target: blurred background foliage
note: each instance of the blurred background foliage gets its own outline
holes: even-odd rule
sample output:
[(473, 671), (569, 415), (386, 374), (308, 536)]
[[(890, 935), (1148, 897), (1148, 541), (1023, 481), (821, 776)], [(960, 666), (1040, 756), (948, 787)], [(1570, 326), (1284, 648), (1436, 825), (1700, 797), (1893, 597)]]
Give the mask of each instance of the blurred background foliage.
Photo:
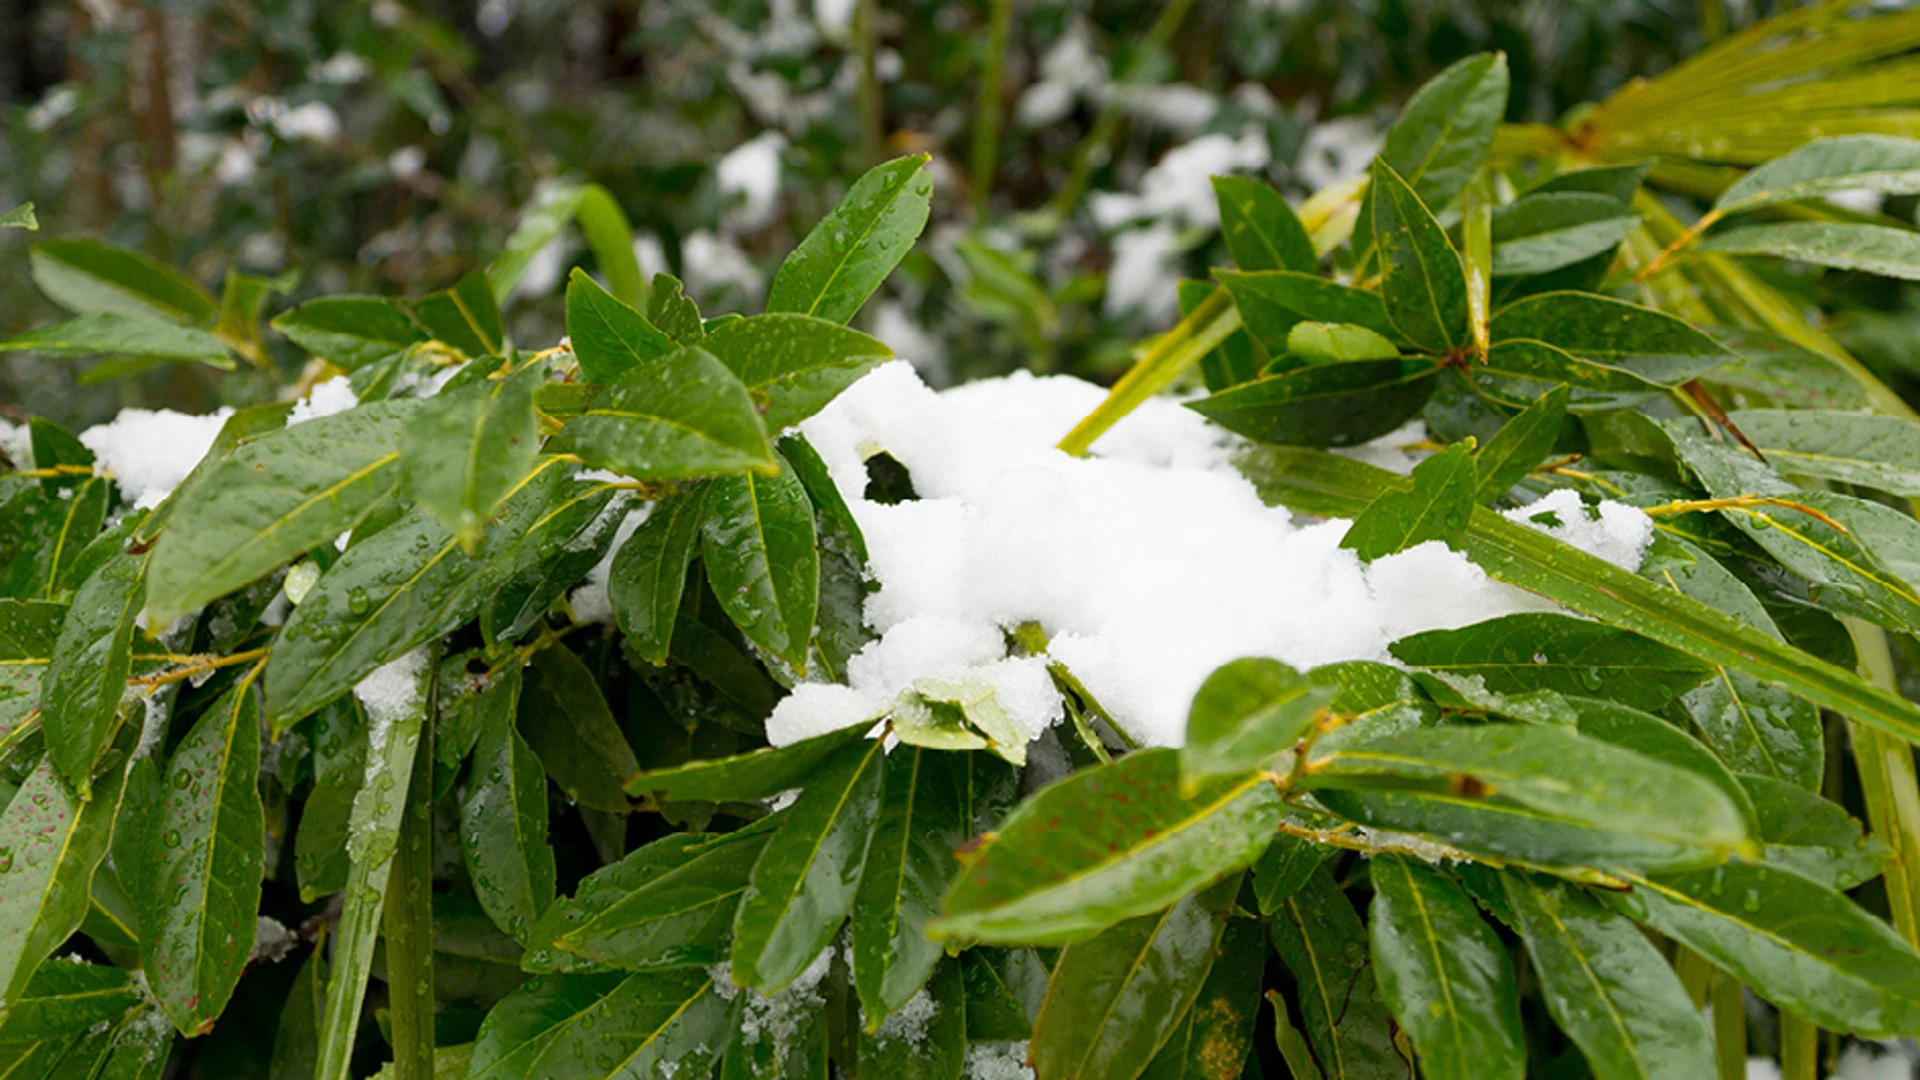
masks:
[[(445, 286), (495, 255), (526, 210), (559, 184), (592, 180), (611, 191), (633, 223), (641, 266), (680, 274), (708, 312), (758, 309), (775, 261), (869, 163), (905, 152), (931, 151), (938, 192), (928, 237), (867, 313), (868, 328), (941, 382), (1024, 368), (1110, 379), (1127, 365), (1139, 339), (1173, 322), (1174, 280), (1226, 262), (1206, 175), (1234, 171), (1265, 177), (1296, 199), (1363, 170), (1385, 124), (1412, 89), (1450, 62), (1483, 49), (1505, 50), (1513, 75), (1510, 122), (1577, 123), (1580, 108), (1778, 10), (1774, 5), (1666, 0), (1170, 0), (772, 0), (482, 0), (478, 4), (398, 0), (11, 0), (0, 17), (0, 206), (35, 201), (44, 236), (89, 236), (146, 252), (217, 289), (230, 268), (279, 279), (267, 315), (310, 296), (348, 292), (414, 295)], [(130, 405), (202, 411), (243, 390), (206, 367), (177, 365), (108, 381), (71, 358), (0, 356), (0, 411), (86, 425)], [(1814, 300), (1830, 310), (1860, 309), (1835, 323), (1866, 361), (1898, 374), (1913, 330), (1901, 288), (1878, 279), (1853, 296), (1844, 275), (1828, 275)], [(517, 341), (543, 346), (561, 335), (564, 271), (594, 260), (571, 233), (540, 252), (506, 308)], [(57, 313), (32, 285), (25, 249), (37, 236), (0, 232), (0, 337), (49, 322)], [(304, 358), (270, 333), (279, 378), (290, 378)]]

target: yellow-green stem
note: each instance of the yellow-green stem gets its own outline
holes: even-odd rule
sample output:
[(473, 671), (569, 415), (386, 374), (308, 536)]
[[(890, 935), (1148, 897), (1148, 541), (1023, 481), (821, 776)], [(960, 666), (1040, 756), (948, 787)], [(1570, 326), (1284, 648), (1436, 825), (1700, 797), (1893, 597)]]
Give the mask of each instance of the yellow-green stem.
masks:
[(1747, 1030), (1744, 998), (1741, 983), (1722, 971), (1715, 976), (1712, 995), (1713, 1025), (1719, 1080), (1746, 1080)]
[(1225, 288), (1216, 288), (1194, 310), (1152, 345), (1145, 356), (1116, 383), (1105, 400), (1074, 427), (1060, 443), (1058, 448), (1076, 456), (1084, 454), (1103, 433), (1143, 402), (1162, 390), (1243, 325), (1238, 312)]
[(1014, 0), (990, 0), (990, 8), (987, 50), (975, 112), (970, 167), (971, 194), (976, 220), (984, 217), (996, 173), (1001, 116), (1005, 57)]
[(1780, 1014), (1779, 1036), (1782, 1066), (1782, 1080), (1818, 1080), (1818, 1060), (1819, 1030), (1811, 1021), (1784, 1011)]
[(1703, 957), (1683, 944), (1675, 943), (1676, 953), (1674, 960), (1675, 973), (1696, 1009), (1702, 1008), (1707, 1004), (1715, 973), (1714, 967)]
[[(1871, 829), (1893, 851), (1883, 877), (1894, 927), (1909, 944), (1920, 946), (1920, 839), (1920, 783), (1916, 778), (1912, 747), (1896, 736), (1850, 721), (1849, 730)], [(1857, 651), (1863, 676), (1880, 688), (1898, 692), (1890, 647), (1884, 629), (1850, 618), (1846, 621)]]

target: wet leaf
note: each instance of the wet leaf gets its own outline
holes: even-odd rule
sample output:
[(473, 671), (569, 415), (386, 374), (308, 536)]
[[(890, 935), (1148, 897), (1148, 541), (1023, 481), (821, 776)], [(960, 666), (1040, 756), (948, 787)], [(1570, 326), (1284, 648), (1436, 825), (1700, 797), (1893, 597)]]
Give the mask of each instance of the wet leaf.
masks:
[(614, 556), (608, 575), (608, 596), (617, 622), (635, 652), (653, 664), (666, 662), (690, 562), (698, 542), (705, 504), (702, 492), (680, 492), (660, 500)]
[(537, 1076), (557, 1080), (608, 1080), (629, 1077), (705, 1074), (717, 1058), (728, 1031), (732, 1012), (704, 970), (628, 974), (544, 975), (522, 986), (489, 1013), (480, 1030), (466, 1076), (474, 1080), (506, 1080)]
[(696, 761), (680, 766), (640, 773), (627, 782), (626, 790), (635, 796), (650, 792), (663, 799), (682, 801), (768, 798), (800, 786), (817, 772), (825, 762), (845, 748), (861, 741), (875, 724), (866, 721), (784, 746), (763, 748), (730, 757)]
[[(632, 970), (711, 965), (725, 958), (730, 948), (735, 914), (753, 868), (772, 830), (758, 826), (728, 835), (678, 834), (656, 841), (586, 878), (572, 899), (564, 899), (543, 916), (533, 934), (527, 965), (532, 970), (565, 969), (566, 959), (577, 957), (613, 968)], [(546, 949), (549, 944), (569, 957), (552, 956)]]
[(1338, 693), (1334, 687), (1315, 684), (1289, 666), (1268, 658), (1241, 658), (1215, 669), (1196, 692), (1188, 717), (1186, 741), (1180, 759), (1183, 794), (1197, 791), (1201, 781), (1221, 776), (1241, 775), (1256, 770), (1294, 745), (1311, 728), (1316, 717)]
[(1494, 618), (1461, 629), (1428, 631), (1402, 638), (1389, 647), (1396, 659), (1419, 668), (1482, 680), (1486, 689), (1500, 693), (1525, 693), (1543, 689), (1580, 696), (1605, 696), (1643, 710), (1658, 710), (1676, 695), (1699, 683), (1709, 671), (1700, 661), (1625, 630), (1594, 622), (1549, 613), (1522, 613)]
[(1783, 473), (1853, 484), (1907, 497), (1920, 496), (1920, 423), (1906, 418), (1824, 410), (1753, 409), (1730, 412), (1727, 419), (1758, 447), (1772, 466)]
[(531, 470), (540, 446), (533, 404), (533, 389), (545, 379), (545, 364), (530, 363), (505, 377), (451, 388), (424, 403), (407, 426), (401, 441), (401, 475), (405, 492), (460, 540), (469, 555), (477, 550), (486, 522), (498, 505)]
[(1515, 276), (1547, 273), (1611, 250), (1637, 228), (1640, 222), (1621, 202), (1607, 194), (1574, 192), (1552, 192), (1527, 195), (1492, 212), (1493, 273), (1498, 276)]
[(1419, 199), (1431, 207), (1443, 207), (1457, 195), (1490, 151), (1496, 127), (1506, 110), (1509, 80), (1506, 57), (1500, 53), (1481, 53), (1458, 61), (1424, 84), (1410, 99), (1388, 132), (1379, 157), (1410, 185)]
[(837, 206), (785, 257), (769, 289), (767, 312), (794, 312), (844, 324), (850, 320), (908, 252), (927, 222), (934, 187), (926, 153), (895, 159), (871, 169), (854, 183)]
[(601, 397), (548, 444), (550, 452), (575, 454), (590, 464), (642, 480), (677, 480), (755, 470), (767, 472), (776, 466), (761, 420), (744, 385), (716, 357), (700, 348), (683, 348), (628, 371), (606, 387)]
[(505, 337), (501, 315), (485, 270), (475, 269), (467, 273), (451, 288), (434, 293), (411, 303), (413, 316), (439, 340), (471, 358), (504, 355)]
[(1394, 343), (1375, 331), (1357, 325), (1319, 322), (1298, 322), (1289, 329), (1286, 340), (1287, 350), (1291, 356), (1310, 363), (1329, 363), (1372, 360), (1398, 359), (1399, 351)]
[(525, 681), (518, 711), (518, 729), (559, 787), (580, 804), (609, 813), (625, 813), (632, 807), (622, 790), (622, 781), (640, 771), (633, 750), (609, 709), (597, 679), (570, 649), (556, 645), (535, 653)]
[(1479, 478), (1474, 501), (1484, 505), (1500, 500), (1550, 454), (1563, 428), (1569, 394), (1567, 387), (1556, 386), (1508, 421), (1475, 454)]
[(1278, 191), (1266, 183), (1242, 177), (1216, 176), (1210, 178), (1220, 214), (1222, 236), (1237, 268), (1244, 272), (1271, 271), (1314, 272), (1320, 260), (1299, 218)]
[(1411, 1066), (1393, 1040), (1391, 1015), (1379, 999), (1366, 931), (1353, 907), (1327, 870), (1318, 870), (1303, 887), (1285, 900), (1269, 920), (1273, 945), (1297, 983), (1299, 1005), (1313, 1056), (1326, 1080), (1398, 1080), (1410, 1074)]
[(1817, 198), (1841, 191), (1862, 189), (1887, 194), (1907, 194), (1920, 191), (1920, 142), (1910, 139), (1863, 134), (1816, 139), (1750, 170), (1723, 192), (1713, 206), (1717, 216), (1741, 213), (1781, 202)]
[(938, 912), (940, 901), (960, 867), (954, 853), (971, 836), (972, 755), (901, 746), (890, 755), (875, 822), (852, 911), (852, 961), (855, 986), (870, 1026), (903, 1006), (932, 976), (943, 950), (925, 931)]
[(94, 767), (113, 736), (131, 663), (135, 621), (140, 611), (147, 558), (123, 554), (111, 558), (79, 588), (61, 629), (44, 676), (40, 704), (49, 757), (64, 779), (85, 799), (90, 796)]
[(1184, 1016), (1141, 1075), (1141, 1080), (1234, 1080), (1240, 1076), (1252, 1047), (1260, 987), (1268, 951), (1264, 926), (1257, 920), (1229, 917), (1208, 976)]
[(273, 318), (270, 325), (302, 348), (345, 371), (354, 372), (428, 340), (428, 335), (402, 304), (386, 298), (370, 296), (334, 296), (310, 300)]
[(1756, 836), (1765, 846), (1765, 860), (1835, 890), (1851, 889), (1881, 874), (1889, 859), (1891, 851), (1879, 837), (1866, 837), (1863, 826), (1840, 805), (1802, 787), (1766, 776), (1740, 774), (1737, 778), (1746, 791), (1754, 808), (1758, 824)]
[(1261, 442), (1284, 445), (1355, 446), (1397, 429), (1419, 411), (1433, 391), (1437, 370), (1431, 362), (1415, 359), (1310, 365), (1290, 372), (1256, 379), (1186, 404), (1225, 429)]
[(892, 1015), (871, 1033), (862, 1032), (859, 1042), (859, 1057), (862, 1073), (902, 1080), (960, 1080), (967, 1053), (967, 998), (959, 960), (950, 958), (934, 973), (923, 991), (931, 1014), (921, 1015), (918, 1007)]
[(92, 313), (0, 341), (0, 352), (22, 351), (54, 356), (84, 356), (104, 354), (153, 358), (160, 360), (197, 361), (228, 370), (235, 366), (223, 342), (211, 334), (190, 327), (122, 314)]
[(1218, 270), (1214, 274), (1231, 295), (1248, 332), (1273, 354), (1285, 353), (1292, 326), (1304, 321), (1357, 325), (1395, 341), (1401, 339), (1378, 294), (1329, 281), (1314, 274), (1292, 271), (1237, 272)]
[(553, 901), (555, 893), (555, 859), (547, 838), (547, 788), (540, 760), (517, 731), (513, 721), (520, 676), (517, 671), (500, 677), (506, 687), (497, 706), (488, 709), (474, 752), (473, 767), (460, 808), (460, 833), (466, 868), (481, 906), (502, 930), (525, 945), (534, 924)]
[(593, 382), (610, 383), (631, 370), (644, 367), (678, 348), (672, 339), (648, 322), (640, 313), (611, 295), (578, 267), (570, 273), (566, 290), (566, 320), (568, 335), (583, 375)]
[(768, 432), (780, 432), (811, 416), (869, 370), (893, 356), (892, 350), (876, 339), (821, 318), (774, 312), (742, 318), (711, 329), (702, 346), (727, 366), (749, 390)]
[(97, 1023), (114, 1021), (141, 1000), (126, 972), (110, 966), (82, 962), (43, 964), (18, 994), (10, 998), (4, 1008), (0, 1008), (0, 1043), (22, 1043), (83, 1032)]
[(1920, 279), (1920, 237), (1909, 229), (1863, 224), (1816, 222), (1781, 222), (1744, 226), (1710, 236), (1696, 244), (1694, 250), (1731, 255), (1768, 256), (1834, 269), (1860, 271), (1881, 276), (1911, 280)]
[(1353, 551), (1365, 563), (1433, 540), (1454, 546), (1465, 531), (1478, 491), (1478, 474), (1471, 437), (1421, 461), (1412, 471), (1412, 490), (1387, 493), (1374, 500), (1351, 525), (1339, 546)]
[(1426, 351), (1443, 354), (1467, 345), (1468, 312), (1465, 276), (1459, 255), (1422, 200), (1382, 157), (1375, 159), (1369, 193), (1374, 241), (1380, 253), (1382, 268), (1381, 295), (1390, 319), (1405, 338)]
[(818, 604), (820, 574), (812, 505), (791, 466), (779, 458), (780, 472), (771, 476), (722, 477), (708, 485), (702, 512), (702, 558), (717, 601), (750, 642), (804, 671)]

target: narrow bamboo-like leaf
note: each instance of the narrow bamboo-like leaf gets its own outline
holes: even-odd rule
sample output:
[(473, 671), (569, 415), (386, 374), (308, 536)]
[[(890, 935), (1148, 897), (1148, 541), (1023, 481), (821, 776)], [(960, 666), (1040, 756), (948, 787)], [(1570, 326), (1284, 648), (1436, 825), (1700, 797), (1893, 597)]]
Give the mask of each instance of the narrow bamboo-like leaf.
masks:
[(76, 313), (108, 313), (199, 326), (211, 325), (219, 314), (216, 299), (196, 282), (137, 253), (88, 240), (52, 239), (34, 245), (30, 253), (34, 281), (51, 300)]
[(438, 339), (472, 358), (503, 355), (505, 338), (501, 315), (485, 270), (475, 269), (464, 276), (452, 287), (414, 301), (411, 306), (414, 317)]
[(862, 1032), (859, 1041), (859, 1059), (862, 1072), (902, 1080), (961, 1080), (968, 1052), (966, 992), (959, 960), (947, 959), (922, 991), (926, 1006), (917, 1004), (880, 1022), (872, 1033)]
[(1709, 870), (1638, 879), (1632, 890), (1609, 897), (1623, 912), (1700, 952), (1769, 1000), (1829, 1028), (1879, 1038), (1920, 1029), (1920, 957), (1889, 926), (1825, 886), (1784, 869), (1736, 862)]
[(1637, 228), (1640, 220), (1609, 194), (1562, 192), (1531, 194), (1492, 211), (1493, 273), (1502, 277), (1547, 273), (1611, 250)]
[(429, 339), (427, 333), (401, 303), (386, 298), (370, 296), (336, 296), (310, 300), (273, 318), (270, 325), (302, 348), (341, 369), (351, 372), (388, 358)]
[(146, 594), (149, 617), (157, 627), (264, 575), (297, 554), (331, 540), (355, 524), (399, 483), (399, 435), (418, 404), (414, 401), (379, 402), (262, 435), (232, 450), (201, 477), (173, 512), (169, 526), (156, 543)]
[(1176, 1028), (1200, 992), (1215, 959), (1239, 877), (1235, 874), (1216, 886), (1185, 896), (1164, 911), (1126, 920), (1085, 941), (1066, 947), (1057, 962), (1035, 1025), (1030, 1054), (1037, 1076), (1097, 1080), (1136, 1076)]
[(1401, 339), (1378, 294), (1333, 282), (1311, 273), (1289, 271), (1236, 272), (1220, 270), (1214, 274), (1230, 294), (1248, 332), (1274, 354), (1284, 353), (1292, 327), (1305, 320), (1359, 326), (1396, 341)]
[(1697, 684), (1708, 674), (1708, 667), (1689, 656), (1629, 632), (1594, 622), (1546, 613), (1523, 613), (1499, 617), (1456, 630), (1429, 631), (1400, 639), (1390, 647), (1395, 658), (1413, 666), (1444, 673), (1483, 679), (1485, 688), (1498, 693), (1524, 693), (1543, 689), (1581, 696), (1606, 696), (1643, 710), (1658, 710), (1676, 695)]
[(1260, 776), (1241, 777), (1205, 786), (1191, 799), (1178, 791), (1179, 751), (1161, 749), (1137, 751), (1110, 765), (1077, 772), (1028, 799), (1004, 822), (993, 841), (964, 869), (945, 899), (943, 915), (930, 930), (941, 938), (999, 943), (1057, 944), (1081, 940), (1123, 919), (1159, 910), (1190, 891), (1254, 861), (1270, 839), (1280, 812), (1280, 797), (1270, 782)]
[(703, 1076), (710, 1070), (725, 1041), (732, 1011), (705, 970), (617, 975), (548, 975), (532, 980), (494, 1008), (482, 1024), (466, 1074), (472, 1080), (514, 1080), (535, 1076), (557, 1080), (612, 1080), (656, 1076)]
[(1323, 869), (1313, 873), (1303, 887), (1285, 900), (1269, 921), (1273, 944), (1298, 985), (1299, 1003), (1312, 1054), (1326, 1080), (1397, 1080), (1410, 1074), (1412, 1067), (1392, 1038), (1392, 1020), (1376, 989), (1377, 974), (1370, 961), (1367, 933), (1354, 909), (1329, 872)]
[(62, 627), (44, 677), (41, 699), (42, 725), (51, 762), (83, 798), (90, 797), (94, 765), (112, 738), (130, 666), (136, 615), (140, 612), (147, 559), (143, 556), (120, 554), (108, 560), (77, 592)]
[(486, 521), (503, 498), (530, 472), (540, 447), (532, 394), (545, 377), (544, 364), (529, 363), (504, 378), (487, 380), (447, 390), (424, 403), (407, 426), (401, 440), (401, 476), (406, 493), (459, 539), (469, 555), (477, 549)]
[(771, 994), (785, 987), (825, 949), (854, 903), (861, 872), (878, 814), (886, 759), (880, 739), (846, 749), (823, 764), (805, 788), (759, 856), (735, 917), (731, 973), (735, 984)]
[(1225, 429), (1261, 442), (1284, 445), (1347, 446), (1359, 444), (1393, 431), (1419, 412), (1433, 392), (1437, 370), (1429, 360), (1413, 359), (1310, 365), (1282, 374), (1256, 379), (1186, 404)]
[(1194, 792), (1202, 780), (1251, 772), (1290, 747), (1311, 727), (1316, 716), (1338, 694), (1334, 687), (1315, 684), (1289, 666), (1268, 658), (1242, 658), (1217, 668), (1197, 690), (1189, 712), (1186, 741), (1180, 757), (1183, 792)]
[(721, 477), (708, 486), (701, 517), (703, 561), (716, 598), (749, 641), (803, 670), (818, 606), (819, 570), (813, 508), (793, 469), (779, 458), (780, 472), (772, 476)]
[(42, 964), (21, 992), (11, 997), (0, 1009), (0, 1043), (19, 1043), (81, 1032), (100, 1022), (112, 1022), (141, 1000), (127, 973), (111, 966), (87, 963)]
[(755, 470), (766, 473), (777, 467), (763, 426), (746, 387), (713, 355), (699, 348), (682, 348), (629, 371), (614, 381), (589, 410), (574, 419), (549, 445), (550, 451), (576, 454), (590, 464), (640, 479), (674, 480)]
[(223, 342), (211, 334), (189, 327), (121, 314), (92, 313), (0, 341), (0, 352), (23, 351), (56, 356), (83, 356), (104, 354), (145, 357), (163, 360), (197, 361), (230, 370), (234, 365)]
[(651, 791), (662, 799), (714, 801), (767, 798), (798, 787), (841, 750), (862, 740), (874, 724), (866, 721), (781, 747), (759, 749), (731, 757), (691, 762), (686, 765), (640, 773), (626, 783), (627, 792), (637, 796)]
[(593, 382), (609, 383), (626, 373), (669, 354), (677, 348), (673, 340), (646, 320), (641, 314), (611, 295), (578, 267), (570, 275), (566, 292), (566, 318), (569, 338), (583, 374)]
[(1380, 253), (1382, 272), (1381, 294), (1389, 316), (1399, 333), (1421, 349), (1443, 354), (1467, 345), (1469, 318), (1465, 277), (1458, 253), (1421, 199), (1384, 159), (1375, 159), (1369, 193), (1374, 241)]
[(718, 837), (679, 833), (649, 845), (588, 877), (572, 899), (564, 900), (542, 918), (533, 935), (534, 951), (529, 954), (528, 966), (543, 969), (550, 960), (542, 950), (548, 944), (564, 953), (610, 967), (632, 970), (711, 965), (725, 958), (729, 950), (735, 912), (771, 830), (758, 826)]
[(1714, 1074), (1713, 1046), (1705, 1024), (1663, 956), (1629, 920), (1605, 909), (1575, 887), (1564, 883), (1544, 884), (1516, 872), (1502, 873), (1507, 896), (1549, 1008), (1559, 1025), (1581, 1050), (1597, 1080), (1680, 1080)]
[(727, 322), (710, 330), (702, 345), (739, 378), (761, 409), (763, 422), (769, 433), (782, 431), (809, 417), (873, 367), (892, 356), (892, 350), (878, 340), (825, 319), (798, 314), (771, 312)]
[(1908, 418), (1835, 411), (1756, 409), (1731, 412), (1727, 418), (1761, 450), (1770, 464), (1783, 473), (1859, 485), (1906, 497), (1920, 496), (1920, 424)]
[(1320, 261), (1311, 241), (1298, 217), (1279, 192), (1261, 181), (1231, 176), (1213, 176), (1211, 182), (1220, 213), (1221, 232), (1236, 267), (1244, 272), (1281, 270), (1311, 273)]
[(1767, 776), (1741, 774), (1737, 776), (1754, 806), (1758, 827), (1757, 837), (1764, 843), (1766, 862), (1778, 865), (1835, 890), (1852, 889), (1882, 873), (1892, 852), (1879, 837), (1866, 837), (1863, 825), (1839, 805), (1805, 788)]
[(1920, 279), (1920, 236), (1908, 229), (1876, 225), (1822, 222), (1781, 222), (1744, 226), (1711, 236), (1697, 244), (1694, 250), (1732, 255), (1769, 256), (1835, 269), (1862, 271), (1880, 276), (1912, 280)]
[(473, 770), (461, 803), (460, 834), (465, 863), (478, 901), (502, 931), (524, 944), (530, 942), (530, 930), (555, 897), (555, 860), (547, 839), (546, 779), (540, 761), (514, 727), (511, 702), (505, 708), (491, 709), (475, 749)]
[(1466, 528), (1478, 488), (1478, 475), (1471, 437), (1421, 461), (1413, 470), (1411, 491), (1389, 493), (1373, 501), (1353, 523), (1341, 541), (1341, 548), (1353, 550), (1362, 561), (1369, 562), (1436, 539), (1453, 547)]
[(1920, 190), (1920, 141), (1877, 135), (1853, 135), (1815, 140), (1752, 169), (1726, 189), (1714, 204), (1715, 214), (1722, 216), (1749, 211), (1781, 202), (1817, 198), (1839, 191), (1864, 189), (1888, 194), (1909, 194)]
[(256, 691), (244, 682), (215, 703), (187, 734), (168, 760), (161, 823), (149, 832), (147, 857), (155, 861), (155, 890), (138, 900), (143, 964), (157, 1001), (179, 1030), (190, 1035), (206, 1032), (227, 1006), (252, 949), (264, 867), (261, 841), (264, 819), (257, 783), (260, 747), (260, 712)]
[(552, 646), (533, 655), (518, 711), (518, 729), (562, 790), (583, 805), (609, 813), (626, 813), (631, 807), (622, 790), (622, 781), (640, 770), (631, 746), (611, 713), (596, 678), (574, 653), (563, 646)]
[(925, 932), (959, 866), (954, 853), (972, 834), (968, 803), (971, 755), (904, 746), (895, 750), (888, 762), (877, 817), (852, 911), (852, 956), (854, 983), (870, 1028), (901, 1007), (931, 978), (943, 951)]
[(854, 183), (840, 203), (786, 257), (771, 283), (766, 309), (770, 312), (794, 312), (838, 323), (848, 323), (914, 244), (929, 217), (933, 185), (924, 153), (877, 165)]
[(1287, 350), (1291, 356), (1309, 363), (1330, 363), (1372, 360), (1396, 359), (1399, 355), (1398, 347), (1384, 336), (1363, 326), (1317, 322), (1299, 322), (1290, 327), (1286, 338)]
[(1401, 855), (1378, 856), (1368, 865), (1375, 894), (1368, 913), (1371, 950), (1383, 1001), (1412, 1038), (1424, 1075), (1437, 1079), (1472, 1080), (1525, 1077), (1527, 1054), (1519, 1012), (1519, 996), (1507, 950), (1481, 916), (1469, 895), (1441, 870)]
[[(384, 895), (380, 932), (387, 988), (387, 1022), (384, 1033), (393, 1052), (392, 1068), (400, 1077), (427, 1077), (435, 1072), (436, 953), (433, 915), (435, 854), (433, 725), (423, 722), (418, 737), (420, 743), (414, 754)], [(427, 695), (432, 695), (434, 676), (429, 674)]]
[(1260, 988), (1268, 952), (1265, 929), (1259, 920), (1229, 917), (1208, 976), (1181, 1021), (1140, 1076), (1140, 1080), (1219, 1080), (1240, 1077), (1252, 1047)]
[(1563, 427), (1569, 396), (1567, 387), (1558, 385), (1502, 426), (1475, 455), (1479, 478), (1475, 499), (1480, 504), (1489, 504), (1505, 496), (1510, 489), (1539, 465), (1551, 451)]

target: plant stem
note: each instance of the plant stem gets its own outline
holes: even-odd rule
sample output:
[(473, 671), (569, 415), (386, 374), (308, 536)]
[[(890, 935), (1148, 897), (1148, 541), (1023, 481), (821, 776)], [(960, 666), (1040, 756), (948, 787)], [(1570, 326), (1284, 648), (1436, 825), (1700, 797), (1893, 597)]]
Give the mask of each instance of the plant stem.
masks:
[[(1870, 827), (1893, 851), (1883, 876), (1894, 927), (1910, 945), (1920, 945), (1920, 849), (1920, 789), (1911, 746), (1899, 737), (1849, 720), (1849, 729)], [(1884, 629), (1850, 618), (1845, 620), (1859, 656), (1862, 675), (1879, 688), (1898, 693), (1893, 660)]]
[(1014, 0), (990, 0), (990, 11), (987, 50), (976, 107), (970, 165), (971, 196), (976, 220), (984, 219), (996, 171), (1001, 119), (1005, 56)]
[(434, 983), (432, 889), (432, 731), (423, 725), (399, 829), (399, 841), (389, 875), (383, 918), (395, 1080), (432, 1080), (434, 1071)]
[(1706, 959), (1683, 944), (1674, 943), (1677, 951), (1674, 961), (1675, 972), (1696, 1008), (1702, 1008), (1707, 1004), (1712, 987), (1715, 970)]
[(1103, 433), (1143, 402), (1164, 389), (1242, 325), (1240, 315), (1225, 288), (1216, 288), (1169, 332), (1153, 343), (1145, 356), (1116, 383), (1105, 400), (1077, 424), (1059, 444), (1059, 449), (1076, 456), (1083, 455)]
[(1781, 1011), (1779, 1035), (1782, 1066), (1782, 1080), (1818, 1080), (1818, 1028), (1810, 1021), (1796, 1015)]
[(1744, 1080), (1746, 1073), (1747, 1045), (1747, 1029), (1744, 996), (1741, 984), (1725, 972), (1718, 972), (1714, 980), (1712, 994), (1713, 1025), (1719, 1080)]

